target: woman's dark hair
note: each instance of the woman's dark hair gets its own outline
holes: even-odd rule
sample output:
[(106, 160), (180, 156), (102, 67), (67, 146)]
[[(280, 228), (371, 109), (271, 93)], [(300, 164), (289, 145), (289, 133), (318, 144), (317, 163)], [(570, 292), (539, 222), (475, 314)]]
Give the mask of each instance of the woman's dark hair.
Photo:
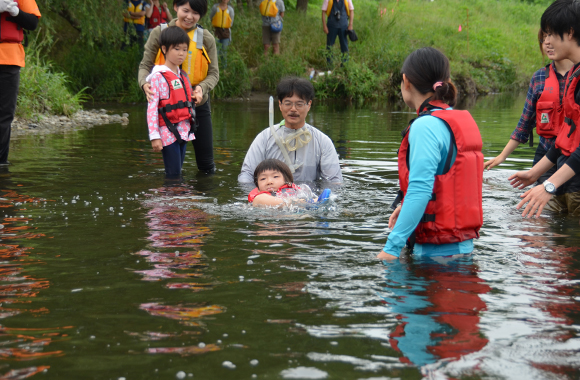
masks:
[[(404, 74), (414, 87), (422, 94), (434, 92), (431, 100), (439, 100), (452, 107), (456, 104), (457, 92), (456, 88), (450, 80), (450, 68), (449, 61), (445, 55), (437, 49), (430, 47), (425, 47), (414, 51), (405, 59), (400, 74)], [(443, 82), (439, 87), (433, 88), (437, 82)]]
[(314, 99), (314, 88), (311, 82), (307, 79), (293, 76), (289, 76), (281, 79), (276, 89), (278, 101), (282, 102), (286, 97), (291, 97), (296, 95), (307, 103)]
[(541, 17), (541, 28), (545, 33), (558, 34), (562, 40), (564, 34), (573, 31), (573, 37), (578, 45), (580, 46), (580, 1), (576, 0), (556, 0), (545, 10)]
[[(172, 26), (168, 27), (161, 32), (160, 39), (160, 47), (162, 46), (166, 48), (166, 52), (173, 46), (177, 46), (183, 44), (189, 46), (190, 40), (188, 34), (184, 30), (176, 26)], [(164, 57), (166, 53), (163, 53)]]
[(200, 14), (200, 18), (204, 16), (207, 12), (208, 5), (207, 0), (174, 0), (172, 5), (179, 7), (186, 4), (189, 4), (192, 10), (193, 10)]
[(545, 34), (543, 30), (540, 28), (538, 32), (538, 40), (539, 46), (542, 56), (543, 58), (545, 54), (543, 47), (543, 43), (545, 38)]
[(267, 170), (272, 170), (279, 171), (283, 176), (286, 183), (290, 184), (294, 182), (292, 173), (289, 167), (283, 162), (277, 159), (266, 159), (259, 163), (256, 168), (254, 172), (254, 182), (257, 188), (258, 186), (258, 178), (260, 174)]

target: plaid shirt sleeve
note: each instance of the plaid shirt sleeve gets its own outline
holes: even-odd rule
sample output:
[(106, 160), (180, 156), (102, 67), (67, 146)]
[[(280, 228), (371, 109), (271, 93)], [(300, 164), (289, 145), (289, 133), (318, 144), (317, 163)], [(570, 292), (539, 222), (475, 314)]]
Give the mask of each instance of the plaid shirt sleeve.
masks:
[(545, 67), (535, 72), (530, 82), (530, 83), (522, 114), (516, 128), (510, 138), (522, 143), (526, 143), (532, 133), (536, 125), (536, 104), (542, 92), (545, 85)]

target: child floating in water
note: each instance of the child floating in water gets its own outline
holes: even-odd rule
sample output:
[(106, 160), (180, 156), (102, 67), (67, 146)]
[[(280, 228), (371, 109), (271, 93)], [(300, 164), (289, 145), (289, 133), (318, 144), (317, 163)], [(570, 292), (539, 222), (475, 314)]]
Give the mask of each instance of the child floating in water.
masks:
[(318, 199), (314, 200), (310, 191), (306, 185), (304, 190), (293, 183), (293, 176), (289, 167), (282, 161), (275, 159), (266, 159), (257, 166), (254, 172), (254, 182), (257, 187), (251, 191), (248, 196), (248, 200), (253, 206), (262, 207), (280, 207), (288, 203), (301, 203), (305, 205), (313, 203), (323, 203), (329, 199), (331, 191), (326, 188)]

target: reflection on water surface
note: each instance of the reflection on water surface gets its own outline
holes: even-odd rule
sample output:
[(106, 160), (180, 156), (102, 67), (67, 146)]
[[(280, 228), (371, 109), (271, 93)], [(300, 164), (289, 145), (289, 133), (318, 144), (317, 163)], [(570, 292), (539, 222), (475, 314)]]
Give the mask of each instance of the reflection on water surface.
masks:
[[(516, 208), (519, 192), (510, 188), (506, 179), (512, 171), (531, 166), (534, 148), (520, 147), (501, 168), (484, 173), (484, 225), (473, 256), (434, 260), (411, 258), (387, 264), (374, 260), (387, 238), (388, 208), (397, 190), (396, 151), (400, 142), (400, 131), (413, 115), (405, 111), (378, 106), (361, 109), (340, 105), (315, 105), (306, 120), (332, 137), (340, 155), (346, 183), (332, 192), (337, 195), (330, 207), (318, 210), (254, 210), (246, 204), (247, 189), (237, 184), (237, 175), (249, 143), (267, 124), (267, 104), (214, 102), (213, 112), (218, 172), (213, 176), (197, 175), (192, 151), (187, 154), (183, 184), (164, 184), (161, 155), (152, 153), (146, 139), (144, 107), (134, 107), (129, 126), (111, 125), (65, 135), (20, 138), (13, 142), (10, 171), (0, 173), (0, 240), (0, 378), (157, 378), (240, 379), (246, 378), (329, 379), (507, 378), (512, 379), (576, 378), (580, 375), (578, 219), (561, 216), (522, 220)], [(523, 98), (503, 95), (480, 100), (470, 108), (482, 131), (486, 158), (502, 150), (518, 120)], [(316, 193), (326, 184), (310, 184)]]

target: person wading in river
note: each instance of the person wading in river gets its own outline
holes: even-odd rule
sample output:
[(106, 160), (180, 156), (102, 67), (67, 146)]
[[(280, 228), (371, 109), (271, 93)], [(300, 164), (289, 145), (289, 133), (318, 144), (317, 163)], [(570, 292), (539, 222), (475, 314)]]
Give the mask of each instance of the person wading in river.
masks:
[(198, 24), (199, 19), (204, 16), (207, 11), (207, 0), (174, 0), (173, 4), (174, 10), (178, 16), (167, 24), (160, 25), (152, 30), (145, 46), (143, 58), (139, 66), (138, 82), (150, 102), (153, 94), (150, 87), (146, 80), (155, 64), (163, 64), (159, 38), (162, 30), (168, 26), (177, 26), (183, 29), (188, 35), (190, 39), (190, 43), (186, 59), (181, 66), (181, 70), (186, 72), (193, 87), (193, 96), (196, 104), (195, 111), (195, 117), (197, 121), (197, 128), (193, 126), (196, 139), (192, 141), (195, 152), (197, 166), (200, 172), (207, 174), (215, 173), (215, 167), (213, 155), (213, 137), (209, 93), (217, 84), (219, 80), (219, 71), (215, 38)]
[(473, 239), (479, 237), (479, 230), (483, 224), (482, 195), (483, 164), (482, 141), (478, 127), (468, 111), (458, 111), (451, 108), (456, 102), (456, 89), (450, 80), (449, 61), (444, 54), (433, 48), (421, 48), (410, 54), (406, 59), (401, 70), (402, 76), (401, 90), (405, 103), (411, 108), (416, 110), (418, 115), (404, 132), (404, 137), (398, 155), (400, 192), (394, 204), (402, 198), (402, 205), (396, 207), (389, 220), (389, 228), (393, 229), (383, 249), (377, 257), (381, 259), (394, 259), (399, 257), (404, 246), (408, 245), (415, 255), (446, 256), (471, 253), (473, 249)]
[[(544, 208), (559, 188), (563, 186), (573, 177), (576, 182), (580, 168), (580, 110), (580, 1), (574, 0), (557, 0), (548, 7), (541, 18), (541, 28), (546, 34), (546, 42), (549, 47), (554, 50), (554, 60), (570, 59), (575, 66), (570, 70), (562, 101), (563, 109), (563, 121), (555, 143), (541, 160), (528, 171), (520, 171), (508, 178), (513, 187), (521, 189), (534, 183), (546, 172), (556, 164), (559, 169), (543, 183), (543, 186), (537, 186), (525, 192), (521, 197), (523, 198), (516, 207), (519, 209), (526, 205), (522, 215), (529, 217), (534, 214), (539, 217)], [(580, 199), (580, 194), (578, 192), (565, 194), (571, 199)], [(568, 206), (571, 212), (577, 205)]]
[[(484, 163), (484, 168), (490, 169), (502, 163), (521, 143), (526, 143), (529, 139), (532, 146), (534, 127), (540, 137), (533, 162), (534, 166), (543, 158), (549, 149), (553, 146), (562, 123), (562, 108), (561, 103), (563, 96), (568, 72), (574, 64), (569, 60), (554, 60), (554, 49), (548, 47), (544, 33), (540, 28), (538, 36), (541, 52), (553, 60), (549, 65), (535, 72), (531, 79), (524, 108), (519, 122), (510, 139), (500, 155)], [(580, 214), (580, 198), (574, 201), (574, 194), (580, 190), (580, 184), (570, 180), (565, 186), (560, 187), (558, 194), (548, 203), (547, 208), (553, 211), (562, 212), (568, 211), (574, 215)], [(556, 167), (553, 167), (540, 177), (536, 184), (540, 185), (556, 172)]]
[(323, 179), (335, 183), (342, 183), (342, 175), (336, 150), (330, 138), (319, 130), (304, 121), (310, 109), (314, 95), (314, 88), (311, 82), (303, 78), (293, 77), (286, 77), (281, 80), (277, 87), (277, 95), (279, 102), (279, 108), (285, 120), (279, 124), (273, 125), (260, 133), (253, 141), (245, 157), (241, 172), (238, 177), (238, 182), (249, 183), (254, 182), (254, 170), (264, 159), (275, 158), (285, 162), (290, 168), (296, 182), (308, 182)]

